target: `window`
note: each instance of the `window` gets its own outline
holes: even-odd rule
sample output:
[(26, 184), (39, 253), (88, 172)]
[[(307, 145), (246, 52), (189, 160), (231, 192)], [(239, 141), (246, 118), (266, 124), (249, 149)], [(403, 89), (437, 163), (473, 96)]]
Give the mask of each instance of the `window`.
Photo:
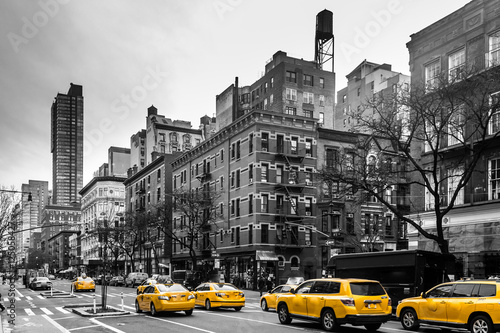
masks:
[(314, 104), (314, 95), (313, 93), (305, 92), (303, 94), (304, 103), (313, 104)]
[(465, 48), (462, 48), (462, 49), (458, 51), (451, 54), (448, 58), (448, 78), (450, 82), (457, 81), (461, 80), (465, 66)]
[(248, 231), (249, 239), (248, 243), (251, 244), (253, 243), (253, 226), (251, 223), (248, 227)]
[(269, 98), (269, 104), (272, 105), (274, 101), (274, 96), (272, 93)]
[(240, 150), (240, 141), (237, 141), (236, 144), (236, 159), (240, 159), (241, 155), (239, 154), (241, 153)]
[(236, 199), (235, 204), (236, 208), (235, 206), (235, 213), (236, 217), (239, 217), (240, 215), (240, 199), (238, 199), (240, 198)]
[(326, 152), (326, 164), (327, 168), (332, 168), (336, 167), (338, 160), (337, 155), (337, 151), (333, 149), (327, 149)]
[(303, 111), (304, 113), (304, 117), (311, 118), (313, 118), (313, 111), (309, 110), (305, 110)]
[(242, 104), (246, 104), (250, 103), (250, 95), (249, 93), (245, 93), (240, 96), (240, 101)]
[(467, 297), (471, 297), (472, 291), (475, 285), (473, 284), (456, 284), (452, 294), (451, 297), (457, 297), (462, 298)]
[(268, 89), (268, 82), (265, 82), (264, 85), (264, 93), (266, 93)]
[(249, 194), (248, 201), (248, 210), (249, 214), (252, 214), (253, 212), (253, 194)]
[(312, 75), (304, 74), (303, 77), (303, 84), (306, 86), (313, 86), (313, 77)]
[(266, 164), (262, 164), (261, 167), (261, 182), (268, 182), (268, 165)]
[(463, 105), (458, 106), (456, 110), (449, 110), (450, 115), (447, 126), (448, 134), (448, 146), (454, 145), (459, 143), (464, 142), (465, 115), (464, 110), (465, 106)]
[(496, 66), (500, 64), (500, 30), (489, 36), (489, 66)]
[(230, 180), (231, 184), (231, 188), (234, 188), (235, 184), (235, 172), (233, 172), (235, 171), (231, 172), (231, 178)]
[(286, 106), (285, 110), (285, 114), (292, 115), (296, 115), (296, 109), (297, 108), (293, 107)]
[(270, 82), (270, 88), (273, 88), (274, 86), (274, 77), (271, 77)]
[(321, 112), (319, 114), (319, 124), (324, 124), (324, 114), (325, 113)]
[(249, 178), (249, 182), (252, 183), (253, 181), (253, 164), (250, 164), (249, 167), (249, 172), (248, 170)]
[(449, 297), (451, 291), (453, 287), (452, 283), (447, 285), (439, 286), (426, 293), (426, 297), (431, 298), (436, 298)]
[(324, 78), (321, 78), (320, 76), (319, 80), (319, 84), (320, 88), (325, 88), (325, 83)]
[(500, 199), (500, 158), (496, 158), (498, 159), (493, 159), (489, 161), (489, 200), (491, 200)]
[(223, 190), (224, 190), (224, 178), (222, 175), (220, 178), (220, 189)]
[(291, 82), (296, 83), (296, 72), (288, 71), (286, 71), (286, 80), (287, 82)]
[[(447, 170), (448, 176), (448, 204), (449, 204), (452, 197), (457, 189), (457, 188), (462, 177), (464, 172), (463, 167), (459, 167), (455, 168), (451, 168)], [(462, 188), (458, 193), (456, 198), (455, 201), (455, 205), (459, 205), (464, 204), (464, 188)]]
[(269, 134), (264, 132), (261, 136), (261, 147), (263, 151), (268, 151), (269, 147)]
[(236, 187), (239, 188), (240, 186), (240, 170), (237, 170), (236, 173)]
[(263, 109), (266, 110), (268, 109), (268, 101), (266, 97), (264, 100)]
[(230, 211), (232, 217), (235, 213), (235, 201), (233, 200), (231, 200), (230, 206), (230, 208), (231, 206)]
[(276, 195), (276, 213), (281, 214), (285, 213), (284, 212), (283, 210), (284, 208), (284, 196), (282, 195)]
[(267, 194), (262, 194), (261, 197), (261, 213), (268, 213), (269, 205), (268, 207), (269, 199), (269, 198)]
[(222, 163), (224, 160), (224, 150), (221, 150), (220, 153), (220, 157)]
[(269, 225), (267, 224), (262, 224), (261, 227), (261, 243), (268, 243), (269, 241)]
[(280, 184), (283, 183), (283, 171), (284, 169), (282, 165), (278, 165), (276, 168), (276, 183)]
[(319, 95), (319, 106), (325, 106), (325, 96), (323, 95)]
[(500, 101), (499, 96), (500, 98), (500, 91), (495, 93), (490, 96), (490, 117), (489, 126), (488, 130), (489, 134), (493, 135), (500, 131), (500, 110), (498, 107)]
[(345, 103), (346, 103), (347, 97), (348, 96), (344, 94), (342, 98), (342, 102)]
[(284, 136), (278, 134), (277, 137), (277, 153), (283, 153), (284, 151)]
[(290, 148), (291, 154), (298, 154), (298, 138), (296, 137), (292, 137), (291, 140), (291, 146)]
[(293, 101), (297, 101), (297, 91), (296, 89), (286, 88), (286, 99), (289, 100)]
[(361, 90), (360, 88), (357, 88), (357, 96), (360, 96)]
[(298, 197), (290, 197), (289, 202), (290, 200), (290, 209), (291, 209), (290, 213), (293, 215), (298, 215), (298, 205), (297, 207), (298, 201)]
[(306, 156), (311, 157), (312, 155), (312, 140), (310, 139), (306, 139), (305, 142), (305, 150)]
[(305, 209), (306, 215), (311, 216), (312, 214), (312, 198), (306, 198), (305, 201)]
[(433, 87), (438, 83), (437, 79), (440, 73), (440, 61), (439, 59), (425, 66), (425, 72), (424, 70), (426, 89), (428, 90)]
[(250, 134), (249, 135), (249, 141), (248, 139), (249, 145), (249, 153), (252, 153), (253, 151), (253, 133), (252, 133)]

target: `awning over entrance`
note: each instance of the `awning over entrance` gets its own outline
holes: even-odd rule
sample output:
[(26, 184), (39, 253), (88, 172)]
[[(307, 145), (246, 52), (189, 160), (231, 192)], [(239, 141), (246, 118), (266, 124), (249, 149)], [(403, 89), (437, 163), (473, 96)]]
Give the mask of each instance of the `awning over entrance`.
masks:
[(272, 251), (257, 250), (256, 253), (256, 260), (259, 261), (279, 261), (279, 259), (276, 254)]

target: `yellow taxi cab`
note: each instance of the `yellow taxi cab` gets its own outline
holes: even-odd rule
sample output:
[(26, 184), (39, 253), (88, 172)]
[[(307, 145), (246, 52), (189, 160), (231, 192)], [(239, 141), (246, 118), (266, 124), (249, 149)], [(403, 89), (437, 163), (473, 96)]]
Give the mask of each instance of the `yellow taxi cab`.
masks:
[(152, 278), (149, 278), (145, 280), (137, 287), (137, 295), (141, 294), (145, 289), (148, 286), (152, 285), (157, 284), (157, 280)]
[(361, 279), (351, 279), (329, 278), (308, 280), (302, 283), (288, 294), (283, 294), (278, 298), (277, 311), (279, 320), (283, 324), (290, 324), (293, 318), (312, 321), (321, 323), (324, 330), (329, 331), (337, 330), (342, 324), (350, 324), (354, 326), (363, 326), (370, 331), (375, 331), (392, 317), (391, 299), (378, 281)]
[(194, 292), (196, 299), (196, 305), (204, 306), (208, 310), (215, 308), (233, 308), (237, 311), (240, 311), (245, 305), (245, 296), (243, 292), (233, 285), (229, 283), (224, 283), (206, 282), (208, 283), (203, 283), (196, 287)]
[(89, 277), (81, 276), (83, 277), (77, 277), (77, 278), (73, 280), (72, 285), (74, 291), (81, 291), (86, 290), (95, 291), (95, 283), (93, 279)]
[(169, 312), (184, 311), (187, 316), (191, 315), (195, 306), (195, 296), (181, 284), (171, 284), (167, 285), (159, 284), (147, 286), (144, 291), (144, 292), (136, 296), (135, 306), (136, 312), (150, 311), (151, 315), (155, 316), (160, 312)]
[(298, 286), (296, 285), (291, 285), (283, 284), (285, 285), (280, 285), (269, 291), (263, 295), (262, 296), (260, 300), (261, 309), (264, 311), (268, 311), (270, 309), (276, 309), (277, 298), (279, 298), (281, 294), (290, 293), (291, 289), (295, 288)]
[(492, 280), (474, 280), (458, 281), (440, 284), (419, 296), (405, 299), (398, 304), (396, 314), (405, 330), (417, 330), (421, 324), (436, 325), (454, 328), (467, 328), (473, 333), (490, 333), (500, 330), (500, 280)]

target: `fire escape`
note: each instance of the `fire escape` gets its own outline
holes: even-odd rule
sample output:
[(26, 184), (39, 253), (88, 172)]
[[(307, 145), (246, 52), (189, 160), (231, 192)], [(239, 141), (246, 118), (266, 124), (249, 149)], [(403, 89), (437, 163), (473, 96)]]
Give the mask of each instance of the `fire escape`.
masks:
[(298, 224), (303, 225), (304, 219), (311, 218), (312, 212), (312, 205), (306, 206), (305, 211), (300, 209), (298, 204), (299, 198), (307, 186), (312, 186), (311, 176), (299, 171), (299, 168), (302, 164), (305, 154), (301, 154), (296, 147), (292, 147), (289, 153), (285, 153), (283, 146), (278, 145), (277, 149), (278, 153), (274, 156), (277, 164), (283, 163), (285, 167), (281, 169), (281, 177), (277, 177), (277, 183), (275, 187), (276, 198), (276, 213), (275, 220), (278, 230), (277, 234), (276, 245), (281, 248), (300, 247), (309, 244), (301, 244), (299, 241), (299, 229)]

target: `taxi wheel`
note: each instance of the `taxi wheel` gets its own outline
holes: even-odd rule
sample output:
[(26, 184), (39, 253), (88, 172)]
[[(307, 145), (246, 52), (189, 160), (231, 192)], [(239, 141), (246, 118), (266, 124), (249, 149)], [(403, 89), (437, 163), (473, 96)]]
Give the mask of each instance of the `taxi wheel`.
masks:
[(187, 316), (188, 316), (192, 315), (193, 311), (193, 309), (189, 309), (191, 310), (186, 310), (184, 311), (186, 315)]
[(418, 318), (416, 313), (413, 309), (409, 308), (402, 310), (400, 317), (401, 323), (404, 329), (409, 330), (417, 330), (419, 327)]
[(208, 299), (206, 299), (205, 304), (205, 306), (206, 310), (210, 310), (212, 309), (210, 300)]
[(263, 311), (267, 311), (269, 310), (267, 302), (265, 298), (263, 300), (262, 298), (261, 304), (261, 308)]
[(492, 333), (494, 332), (494, 328), (492, 323), (489, 317), (482, 315), (478, 315), (471, 320), (470, 325), (470, 331), (473, 333)]
[(337, 323), (336, 324), (336, 319), (334, 311), (331, 309), (324, 309), (321, 315), (321, 323), (324, 330), (329, 331), (334, 331), (339, 327)]
[(364, 325), (366, 329), (367, 330), (371, 332), (377, 331), (381, 326), (381, 323), (377, 323), (379, 324), (368, 324)]
[(237, 312), (241, 310), (243, 308), (241, 307), (236, 307), (233, 309)]
[(137, 299), (135, 302), (135, 309), (137, 313), (141, 313), (142, 311), (139, 306)]
[(281, 324), (290, 324), (292, 321), (292, 319), (290, 315), (286, 304), (280, 304), (278, 307), (278, 316)]
[(151, 303), (150, 307), (151, 315), (153, 316), (157, 316), (158, 314), (154, 305), (154, 303)]

